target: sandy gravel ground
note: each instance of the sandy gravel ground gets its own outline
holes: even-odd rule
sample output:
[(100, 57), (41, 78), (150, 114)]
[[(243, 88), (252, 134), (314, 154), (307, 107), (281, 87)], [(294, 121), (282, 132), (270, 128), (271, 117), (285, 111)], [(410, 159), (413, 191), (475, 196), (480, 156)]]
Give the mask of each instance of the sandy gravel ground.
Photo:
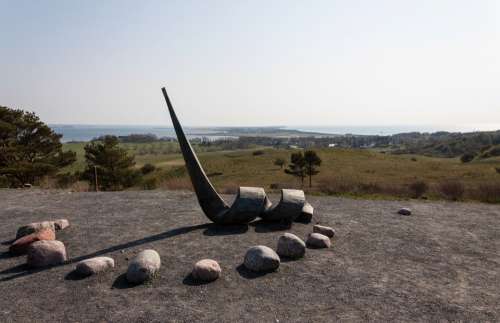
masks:
[[(332, 248), (327, 250), (307, 250), (305, 259), (297, 261), (283, 261), (278, 272), (262, 275), (251, 274), (240, 265), (247, 247), (262, 244), (275, 248), (281, 232), (291, 232), (305, 239), (313, 225), (295, 224), (290, 228), (253, 223), (249, 226), (219, 227), (209, 223), (200, 210), (193, 194), (186, 192), (153, 191), (102, 193), (72, 193), (61, 191), (23, 190), (0, 190), (0, 322), (324, 322), (395, 321), (420, 322), (439, 321), (500, 321), (500, 205), (406, 201), (371, 201), (324, 197), (313, 197), (309, 200), (316, 208), (316, 222), (333, 227), (338, 231)], [(70, 220), (71, 227), (58, 233), (58, 239), (66, 244), (70, 260), (66, 265), (42, 270), (30, 270), (24, 266), (25, 257), (9, 257), (7, 244), (15, 235), (17, 228), (26, 223), (65, 217)], [(161, 256), (162, 266), (158, 276), (151, 283), (131, 287), (124, 278), (128, 260), (146, 247), (156, 249)], [(81, 279), (72, 273), (76, 261), (104, 254), (115, 259), (117, 268), (102, 275)], [(202, 257), (218, 260), (223, 271), (221, 279), (213, 283), (200, 285), (190, 279), (189, 274), (193, 264)], [(412, 208), (415, 214), (408, 217), (395, 214), (402, 205)]]

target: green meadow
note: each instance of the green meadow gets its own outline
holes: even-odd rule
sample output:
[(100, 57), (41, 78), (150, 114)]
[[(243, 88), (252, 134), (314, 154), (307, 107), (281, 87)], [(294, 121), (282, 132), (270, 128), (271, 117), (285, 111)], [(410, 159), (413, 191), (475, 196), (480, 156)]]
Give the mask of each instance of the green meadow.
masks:
[[(497, 170), (500, 166), (500, 158), (479, 159), (465, 164), (457, 158), (436, 158), (417, 155), (395, 155), (381, 151), (365, 149), (315, 149), (322, 160), (319, 174), (313, 177), (311, 188), (307, 177), (302, 186), (299, 178), (286, 174), (283, 169), (273, 164), (275, 158), (282, 158), (288, 161), (293, 149), (258, 148), (245, 150), (221, 151), (215, 147), (194, 145), (206, 172), (217, 189), (224, 193), (235, 193), (238, 186), (256, 186), (263, 187), (268, 191), (275, 191), (281, 188), (304, 188), (310, 194), (333, 195), (345, 195), (357, 197), (386, 198), (404, 198), (415, 197), (435, 199), (479, 200), (489, 202), (498, 202), (500, 198), (500, 174)], [(128, 143), (120, 144), (135, 156), (136, 167), (139, 168), (148, 163), (156, 166), (156, 170), (145, 176), (137, 188), (150, 189), (190, 189), (191, 185), (183, 164), (183, 160), (176, 143), (170, 142), (156, 142), (152, 143)], [(82, 170), (85, 165), (83, 143), (68, 143), (63, 146), (76, 152), (78, 161), (64, 171), (73, 171)], [(415, 183), (424, 183), (425, 191), (419, 193), (415, 192)]]

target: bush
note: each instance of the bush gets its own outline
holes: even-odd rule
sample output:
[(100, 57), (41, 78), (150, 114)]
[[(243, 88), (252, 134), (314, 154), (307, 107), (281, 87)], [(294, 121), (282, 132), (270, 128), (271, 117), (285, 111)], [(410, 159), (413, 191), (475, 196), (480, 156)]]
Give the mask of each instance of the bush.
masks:
[(0, 188), (8, 188), (10, 186), (10, 182), (6, 176), (0, 176)]
[(487, 184), (481, 184), (478, 189), (475, 197), (482, 202), (491, 203), (500, 203), (500, 183), (491, 183)]
[(59, 188), (68, 188), (74, 184), (78, 181), (80, 176), (82, 176), (78, 173), (74, 173), (74, 174), (67, 172), (69, 173), (58, 174), (56, 177), (56, 187)]
[(145, 175), (150, 173), (156, 170), (156, 168), (153, 164), (147, 163), (141, 167), (141, 171), (143, 175)]
[(471, 153), (467, 153), (463, 154), (460, 158), (461, 162), (463, 163), (467, 163), (472, 161), (475, 157), (475, 155)]
[(255, 156), (263, 155), (264, 153), (264, 151), (260, 150), (255, 150), (257, 151), (253, 151), (252, 155)]
[(427, 183), (423, 181), (415, 181), (409, 185), (409, 189), (411, 193), (412, 197), (416, 198), (420, 198), (428, 191), (428, 187), (429, 188)]
[(495, 167), (496, 172), (499, 174), (500, 174), (500, 167)]
[(152, 190), (156, 189), (158, 185), (158, 181), (156, 177), (148, 177), (150, 178), (143, 179), (142, 182), (142, 186), (144, 190)]
[(446, 199), (456, 201), (462, 199), (465, 192), (465, 190), (464, 186), (461, 182), (457, 181), (447, 181), (449, 182), (444, 182), (439, 185), (439, 190), (441, 193)]

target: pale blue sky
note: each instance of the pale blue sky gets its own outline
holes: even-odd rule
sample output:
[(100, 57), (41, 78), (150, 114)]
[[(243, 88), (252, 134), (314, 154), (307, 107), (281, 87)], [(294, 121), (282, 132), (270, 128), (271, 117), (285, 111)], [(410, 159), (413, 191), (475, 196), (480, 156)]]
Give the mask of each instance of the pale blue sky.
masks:
[(485, 129), (500, 124), (500, 2), (496, 0), (414, 0), (274, 1), (12, 1), (0, 0), (0, 16), (3, 26), (0, 30), (0, 104), (36, 111), (48, 123), (109, 124), (170, 124), (160, 89), (165, 84), (181, 119), (185, 125), (398, 125), (413, 124), (440, 125), (473, 124)]

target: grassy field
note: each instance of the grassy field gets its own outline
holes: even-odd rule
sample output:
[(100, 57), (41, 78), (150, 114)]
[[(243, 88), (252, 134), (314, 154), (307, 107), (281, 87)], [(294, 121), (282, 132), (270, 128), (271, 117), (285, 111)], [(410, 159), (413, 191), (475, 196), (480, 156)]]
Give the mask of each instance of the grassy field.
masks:
[[(415, 194), (412, 185), (416, 182), (423, 182), (429, 187), (423, 196), (429, 198), (469, 199), (496, 202), (500, 199), (500, 175), (495, 168), (500, 166), (500, 158), (479, 160), (464, 164), (459, 159), (426, 157), (413, 155), (394, 155), (378, 151), (355, 149), (318, 149), (317, 151), (323, 162), (318, 175), (313, 177), (313, 185), (310, 189), (306, 179), (304, 187), (309, 193), (318, 194), (381, 197), (411, 197)], [(269, 191), (281, 188), (301, 188), (300, 180), (287, 174), (272, 163), (277, 157), (289, 160), (292, 149), (260, 149), (263, 153), (255, 156), (255, 149), (232, 151), (207, 151), (206, 147), (196, 146), (199, 157), (207, 173), (216, 187), (221, 191), (227, 193), (234, 193), (238, 186), (260, 186)], [(150, 163), (155, 165), (158, 169), (144, 178), (145, 188), (190, 189), (190, 183), (183, 166), (183, 161), (174, 142), (147, 144), (122, 144), (136, 157), (137, 167)], [(84, 168), (84, 144), (78, 143), (65, 144), (66, 149), (77, 151), (78, 161), (68, 169), (72, 171)], [(444, 191), (447, 184), (456, 185), (450, 189), (459, 191), (449, 193)], [(487, 199), (480, 196), (488, 194)]]

